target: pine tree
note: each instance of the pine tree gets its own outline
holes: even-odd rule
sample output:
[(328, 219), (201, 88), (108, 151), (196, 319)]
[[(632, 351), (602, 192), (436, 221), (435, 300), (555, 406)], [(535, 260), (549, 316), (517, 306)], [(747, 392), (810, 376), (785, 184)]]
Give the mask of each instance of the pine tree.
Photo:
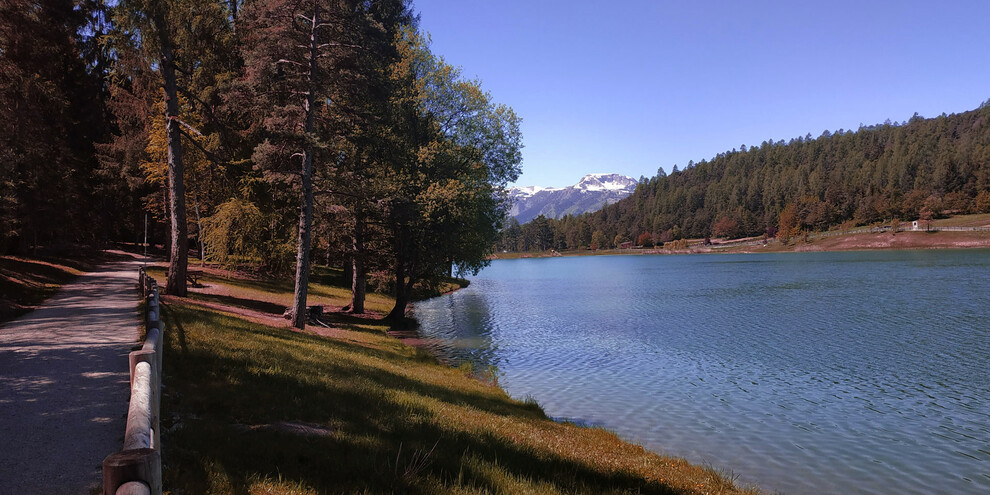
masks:
[(333, 128), (337, 91), (355, 51), (360, 48), (355, 39), (358, 31), (356, 27), (357, 2), (342, 2), (327, 0), (252, 1), (239, 10), (244, 32), (243, 54), (246, 66), (245, 82), (254, 113), (263, 123), (265, 139), (254, 148), (253, 161), (272, 181), (286, 183), (298, 188), (299, 206), (294, 298), (290, 310), (294, 327), (303, 328), (306, 322), (306, 304), (309, 276), (314, 197), (314, 173), (318, 175), (335, 165), (332, 156), (340, 130)]
[(88, 207), (96, 200), (93, 186), (96, 180), (93, 142), (100, 139), (104, 124), (99, 79), (86, 66), (81, 49), (81, 32), (87, 21), (87, 8), (69, 0), (43, 0), (30, 2), (0, 3), (0, 252), (17, 251), (48, 246), (57, 247), (71, 243), (99, 241), (94, 212)]

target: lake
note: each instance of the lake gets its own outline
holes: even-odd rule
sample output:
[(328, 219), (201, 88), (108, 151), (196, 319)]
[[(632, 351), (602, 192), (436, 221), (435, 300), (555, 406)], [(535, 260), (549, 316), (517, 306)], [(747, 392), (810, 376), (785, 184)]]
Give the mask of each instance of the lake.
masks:
[(554, 418), (603, 427), (652, 450), (733, 471), (741, 484), (756, 483), (767, 493), (990, 493), (990, 250), (655, 256), (618, 256), (498, 260), (472, 279), (469, 288), (415, 305), (421, 336), (447, 359), (473, 361), (478, 368), (496, 367), (501, 386), (516, 399), (533, 398)]

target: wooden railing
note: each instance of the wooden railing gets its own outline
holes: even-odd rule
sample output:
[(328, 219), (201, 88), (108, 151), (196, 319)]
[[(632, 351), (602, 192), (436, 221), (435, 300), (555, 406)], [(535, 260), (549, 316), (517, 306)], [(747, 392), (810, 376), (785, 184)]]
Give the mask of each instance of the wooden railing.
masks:
[(131, 495), (146, 494), (161, 495), (160, 406), (161, 397), (163, 328), (160, 315), (159, 292), (156, 281), (147, 275), (142, 267), (139, 271), (139, 280), (142, 293), (147, 302), (147, 332), (142, 348), (129, 354), (131, 392), (124, 438), (123, 448), (107, 457), (102, 463), (103, 483), (103, 495)]

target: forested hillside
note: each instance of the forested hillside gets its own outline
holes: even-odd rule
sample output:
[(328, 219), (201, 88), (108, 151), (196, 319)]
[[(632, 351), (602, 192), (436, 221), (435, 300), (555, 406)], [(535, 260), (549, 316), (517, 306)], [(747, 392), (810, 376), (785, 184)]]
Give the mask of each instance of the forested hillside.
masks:
[(819, 231), (843, 224), (860, 225), (892, 220), (908, 221), (928, 216), (934, 217), (952, 212), (990, 212), (990, 100), (974, 111), (925, 119), (917, 115), (906, 122), (863, 127), (856, 131), (842, 130), (777, 142), (765, 141), (761, 145), (727, 152), (688, 166), (641, 182), (632, 196), (593, 213), (558, 220), (539, 218), (525, 225), (505, 230), (500, 248), (507, 250), (565, 249), (617, 247), (625, 241), (649, 245), (683, 238), (732, 237), (759, 235), (790, 237), (802, 231)]
[(521, 140), (517, 115), (432, 52), (409, 0), (38, 0), (0, 3), (0, 254), (69, 250), (80, 244), (104, 246), (115, 241), (141, 242), (147, 213), (151, 243), (163, 245), (170, 258), (167, 289), (171, 295), (186, 295), (187, 248), (195, 248), (208, 262), (296, 278), (295, 324), (302, 327), (310, 260), (347, 266), (354, 273), (352, 311), (361, 312), (369, 273), (381, 289), (392, 288), (397, 301), (393, 316), (402, 317), (414, 284), (435, 282), (455, 269), (470, 271), (482, 267), (497, 240), (507, 209), (505, 186), (519, 176)]

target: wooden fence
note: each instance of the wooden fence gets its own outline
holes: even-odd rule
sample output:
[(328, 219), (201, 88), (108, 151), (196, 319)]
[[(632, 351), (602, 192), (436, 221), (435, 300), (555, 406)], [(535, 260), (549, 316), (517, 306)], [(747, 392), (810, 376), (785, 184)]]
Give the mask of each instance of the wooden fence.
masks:
[(123, 448), (107, 457), (102, 463), (103, 485), (103, 495), (162, 495), (160, 436), (160, 405), (161, 397), (163, 328), (160, 316), (159, 292), (156, 281), (147, 275), (142, 267), (139, 271), (140, 290), (147, 303), (147, 332), (142, 348), (129, 354), (131, 392), (126, 424)]

